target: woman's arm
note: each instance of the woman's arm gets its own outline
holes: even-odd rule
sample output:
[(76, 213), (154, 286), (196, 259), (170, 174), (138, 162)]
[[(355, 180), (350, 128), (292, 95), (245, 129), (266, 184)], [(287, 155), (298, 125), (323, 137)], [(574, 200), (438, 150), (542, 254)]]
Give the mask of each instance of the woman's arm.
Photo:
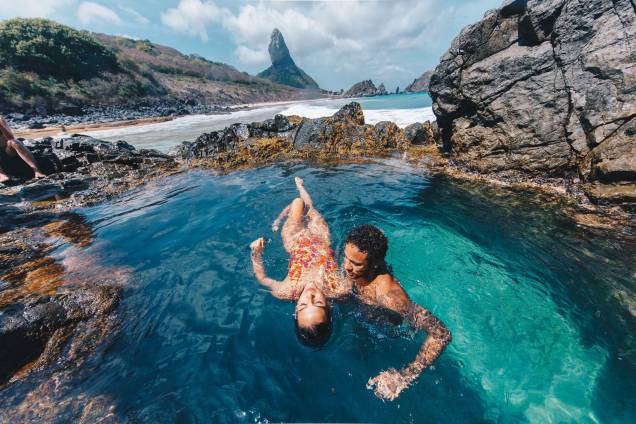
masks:
[(250, 244), (252, 265), (254, 273), (259, 283), (269, 288), (274, 296), (280, 299), (287, 300), (292, 300), (293, 298), (289, 285), (278, 281), (268, 277), (266, 274), (262, 258), (262, 254), (264, 247), (264, 238), (261, 237)]

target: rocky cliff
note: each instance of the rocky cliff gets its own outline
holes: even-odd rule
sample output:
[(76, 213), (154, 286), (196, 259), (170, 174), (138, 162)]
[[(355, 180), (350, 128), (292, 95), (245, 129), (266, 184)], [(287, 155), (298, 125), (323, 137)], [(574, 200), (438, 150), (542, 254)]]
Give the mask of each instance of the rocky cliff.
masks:
[(404, 90), (404, 92), (409, 92), (411, 93), (428, 91), (430, 80), (434, 72), (433, 70), (428, 70), (417, 78), (413, 80), (413, 82), (407, 86)]
[(583, 181), (589, 197), (597, 201), (612, 200), (634, 205), (636, 201), (636, 5), (633, 0), (518, 0), (505, 2), (501, 8), (487, 13), (481, 21), (463, 29), (442, 58), (431, 79), (430, 90), (434, 110), (446, 150), (455, 161), (481, 173), (522, 174), (532, 177), (554, 176)]
[(270, 67), (257, 75), (260, 77), (281, 84), (297, 88), (306, 89), (319, 89), (318, 84), (300, 68), (296, 65), (291, 56), (281, 33), (278, 29), (274, 29), (271, 35), (271, 39), (268, 49), (272, 63)]

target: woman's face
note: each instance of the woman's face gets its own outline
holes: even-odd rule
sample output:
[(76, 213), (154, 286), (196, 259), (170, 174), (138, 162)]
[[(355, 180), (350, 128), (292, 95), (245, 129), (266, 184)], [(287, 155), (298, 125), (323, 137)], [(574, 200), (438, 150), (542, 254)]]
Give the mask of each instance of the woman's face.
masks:
[(325, 297), (321, 290), (317, 289), (314, 283), (308, 283), (303, 290), (297, 302), (295, 310), (297, 322), (302, 327), (307, 327), (316, 325), (325, 322), (328, 318), (328, 310), (329, 306)]

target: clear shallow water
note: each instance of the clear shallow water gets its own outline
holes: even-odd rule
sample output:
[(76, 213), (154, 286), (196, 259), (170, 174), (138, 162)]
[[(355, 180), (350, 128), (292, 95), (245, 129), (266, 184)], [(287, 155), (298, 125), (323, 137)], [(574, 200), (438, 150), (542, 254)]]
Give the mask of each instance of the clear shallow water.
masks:
[[(580, 231), (557, 213), (513, 198), (494, 199), (492, 193), (467, 191), (442, 179), (431, 179), (399, 161), (390, 160), (371, 165), (351, 165), (328, 168), (291, 164), (218, 176), (197, 171), (168, 179), (131, 193), (111, 203), (82, 210), (95, 230), (96, 241), (86, 250), (106, 259), (102, 266), (132, 269), (132, 277), (118, 311), (123, 324), (92, 363), (90, 373), (71, 383), (72, 394), (60, 392), (57, 396), (103, 397), (113, 404), (116, 417), (133, 422), (246, 422), (265, 421), (416, 422), (583, 422), (630, 423), (636, 419), (636, 379), (634, 319), (625, 306), (634, 298), (635, 245)], [(440, 360), (394, 402), (383, 403), (364, 387), (368, 378), (389, 367), (401, 367), (414, 358), (424, 336), (367, 319), (365, 313), (354, 304), (337, 305), (334, 317), (335, 331), (326, 349), (315, 352), (299, 345), (293, 330), (293, 304), (274, 299), (252, 278), (248, 242), (262, 235), (271, 240), (265, 250), (267, 271), (278, 280), (285, 276), (287, 260), (278, 235), (269, 230), (272, 220), (296, 194), (292, 176), (300, 175), (331, 228), (339, 255), (347, 230), (366, 221), (384, 228), (390, 240), (388, 260), (410, 296), (446, 322), (455, 338)]]
[(194, 115), (182, 117), (167, 122), (131, 127), (88, 132), (91, 136), (113, 141), (123, 139), (138, 147), (147, 148), (156, 148), (166, 151), (183, 141), (194, 141), (201, 133), (222, 129), (236, 122), (247, 123), (269, 119), (279, 113), (287, 115), (298, 115), (310, 118), (316, 118), (331, 115), (344, 105), (352, 101), (357, 101), (362, 105), (367, 123), (372, 124), (382, 121), (390, 120), (403, 127), (413, 123), (436, 119), (431, 110), (431, 98), (425, 93), (392, 95), (355, 99), (323, 99), (268, 106), (249, 110), (239, 111), (224, 115)]

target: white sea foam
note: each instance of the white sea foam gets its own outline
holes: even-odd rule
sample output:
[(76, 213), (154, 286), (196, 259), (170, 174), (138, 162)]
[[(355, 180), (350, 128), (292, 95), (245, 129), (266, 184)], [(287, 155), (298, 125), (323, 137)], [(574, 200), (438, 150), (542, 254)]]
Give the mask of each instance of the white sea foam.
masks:
[[(282, 104), (274, 104), (249, 110), (242, 110), (220, 115), (193, 115), (180, 117), (169, 121), (126, 127), (110, 128), (94, 131), (85, 131), (91, 136), (111, 141), (121, 139), (125, 140), (138, 147), (148, 147), (166, 151), (183, 141), (193, 141), (202, 133), (222, 129), (236, 122), (248, 123), (268, 119), (279, 113), (286, 115), (298, 115), (313, 119), (334, 115), (347, 101), (342, 99), (334, 100), (322, 100)], [(416, 122), (431, 121), (435, 119), (431, 107), (384, 109), (363, 109), (366, 123), (373, 124), (382, 121), (392, 121), (402, 128)]]
[[(423, 108), (401, 109), (369, 109), (363, 110), (365, 118), (365, 122), (369, 124), (375, 124), (381, 121), (390, 121), (395, 122), (399, 127), (404, 127), (417, 122), (430, 121), (436, 120), (431, 107), (421, 107)], [(337, 112), (340, 108), (320, 105), (304, 104), (295, 104), (285, 109), (281, 112), (285, 115), (298, 115), (313, 119), (321, 117), (330, 116)]]

